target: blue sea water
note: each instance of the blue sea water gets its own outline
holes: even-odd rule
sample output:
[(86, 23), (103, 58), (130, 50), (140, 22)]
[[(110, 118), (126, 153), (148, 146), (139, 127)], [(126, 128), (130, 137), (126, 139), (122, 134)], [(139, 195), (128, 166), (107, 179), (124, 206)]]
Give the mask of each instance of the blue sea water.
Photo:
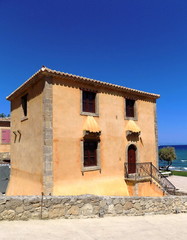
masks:
[[(161, 145), (163, 146), (159, 146), (159, 149), (165, 147), (173, 147), (175, 148), (176, 156), (177, 154), (177, 159), (175, 160), (173, 160), (172, 164), (169, 169), (172, 170), (174, 170), (187, 171), (187, 145), (171, 145), (167, 146)], [(165, 166), (166, 162), (159, 160), (159, 167)]]

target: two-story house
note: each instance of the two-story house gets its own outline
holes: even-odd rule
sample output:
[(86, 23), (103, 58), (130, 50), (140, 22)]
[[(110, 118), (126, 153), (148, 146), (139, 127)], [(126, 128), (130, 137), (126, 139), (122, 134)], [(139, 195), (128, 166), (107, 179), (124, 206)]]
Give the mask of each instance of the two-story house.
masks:
[[(141, 171), (150, 171), (150, 164), (158, 167), (157, 156), (157, 135), (156, 102), (159, 95), (136, 90), (87, 78), (57, 71), (43, 67), (32, 76), (9, 96), (7, 98), (11, 103), (11, 127), (12, 131), (11, 160), (12, 164), (10, 181), (6, 195), (40, 195), (42, 191), (47, 195), (74, 195), (87, 194), (127, 196), (131, 195), (146, 196), (161, 196), (163, 193), (156, 183), (148, 177), (143, 175)], [(141, 180), (136, 179), (141, 175)]]

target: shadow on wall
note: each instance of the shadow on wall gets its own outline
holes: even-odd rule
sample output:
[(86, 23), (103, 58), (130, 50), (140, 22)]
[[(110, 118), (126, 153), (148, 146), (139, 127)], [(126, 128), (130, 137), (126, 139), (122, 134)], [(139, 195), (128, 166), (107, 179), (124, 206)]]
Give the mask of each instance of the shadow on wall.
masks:
[(127, 136), (126, 135), (127, 141), (132, 142), (138, 142), (140, 139), (139, 135), (135, 133), (133, 133), (131, 134)]
[[(129, 96), (129, 92), (127, 91), (126, 93), (122, 91), (116, 90), (115, 88), (113, 89), (107, 88), (104, 84), (103, 86), (98, 84), (99, 85), (95, 86), (95, 83), (90, 82), (86, 83), (84, 80), (82, 84), (81, 81), (77, 81), (72, 77), (64, 77), (60, 78), (53, 78), (53, 85), (59, 85), (74, 88), (88, 90), (92, 89), (94, 91), (111, 95), (118, 96), (126, 98), (130, 97)], [(135, 93), (132, 99), (145, 101), (147, 102), (151, 102), (155, 103), (156, 102), (154, 99), (150, 99), (144, 96), (142, 96), (137, 93), (137, 97)]]

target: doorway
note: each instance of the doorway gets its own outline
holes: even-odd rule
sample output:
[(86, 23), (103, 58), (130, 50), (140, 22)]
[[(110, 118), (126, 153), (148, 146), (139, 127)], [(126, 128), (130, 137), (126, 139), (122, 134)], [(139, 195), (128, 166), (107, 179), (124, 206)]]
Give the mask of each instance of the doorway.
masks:
[(136, 153), (137, 149), (135, 145), (130, 145), (128, 148), (128, 173), (131, 174), (136, 173)]

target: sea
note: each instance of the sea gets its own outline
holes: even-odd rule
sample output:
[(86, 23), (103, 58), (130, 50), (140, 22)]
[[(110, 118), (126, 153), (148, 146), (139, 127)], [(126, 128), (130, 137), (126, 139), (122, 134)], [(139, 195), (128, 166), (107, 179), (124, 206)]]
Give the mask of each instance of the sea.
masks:
[[(173, 160), (172, 164), (169, 169), (172, 170), (183, 171), (187, 171), (187, 145), (161, 145), (160, 144), (159, 149), (165, 147), (174, 147), (175, 149), (177, 159), (175, 160)], [(163, 161), (159, 160), (159, 167), (161, 167), (165, 165), (167, 163)]]

